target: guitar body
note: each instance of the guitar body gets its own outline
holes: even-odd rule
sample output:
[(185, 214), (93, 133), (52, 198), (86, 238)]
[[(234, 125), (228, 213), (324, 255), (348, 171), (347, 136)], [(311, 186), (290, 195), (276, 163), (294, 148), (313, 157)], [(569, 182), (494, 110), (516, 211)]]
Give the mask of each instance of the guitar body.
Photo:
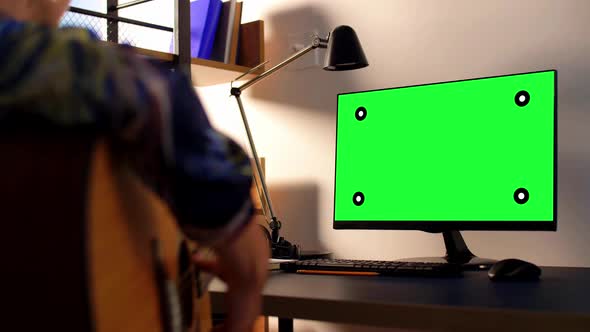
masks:
[(35, 126), (29, 121), (13, 123), (7, 120), (0, 128), (0, 209), (2, 213), (3, 239), (0, 243), (4, 269), (2, 287), (3, 302), (11, 304), (3, 316), (3, 324), (8, 330), (23, 331), (56, 330), (66, 331), (125, 332), (184, 332), (209, 331), (211, 327), (211, 313), (207, 294), (197, 287), (200, 283), (190, 262), (191, 253), (196, 246), (183, 238), (168, 207), (138, 179), (110, 150), (104, 141), (97, 141), (94, 134), (83, 131), (50, 131), (45, 125)]
[[(188, 242), (183, 239), (168, 208), (156, 195), (146, 188), (130, 170), (115, 160), (104, 143), (98, 143), (93, 154), (88, 199), (89, 245), (88, 249), (91, 296), (96, 332), (129, 331), (155, 332), (206, 331), (210, 330), (210, 309), (206, 305), (209, 296), (197, 291), (197, 282), (190, 260), (192, 249)], [(205, 318), (199, 320), (198, 313)], [(200, 302), (196, 299), (201, 294)]]

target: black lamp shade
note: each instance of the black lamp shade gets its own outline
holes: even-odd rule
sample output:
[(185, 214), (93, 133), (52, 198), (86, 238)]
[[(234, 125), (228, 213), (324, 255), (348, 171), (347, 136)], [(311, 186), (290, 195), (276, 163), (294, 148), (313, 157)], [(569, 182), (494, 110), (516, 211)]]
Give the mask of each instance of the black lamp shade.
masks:
[(354, 30), (349, 26), (342, 25), (334, 29), (329, 38), (324, 70), (333, 71), (340, 71), (357, 69), (367, 67), (368, 63), (360, 42)]

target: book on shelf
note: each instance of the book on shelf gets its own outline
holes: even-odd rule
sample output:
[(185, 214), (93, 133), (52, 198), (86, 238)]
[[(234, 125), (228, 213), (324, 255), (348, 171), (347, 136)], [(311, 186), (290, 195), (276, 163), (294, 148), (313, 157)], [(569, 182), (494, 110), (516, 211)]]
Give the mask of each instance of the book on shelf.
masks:
[(261, 20), (245, 23), (240, 25), (239, 41), (237, 63), (239, 65), (252, 68), (258, 65), (264, 61), (264, 22)]
[(237, 57), (238, 51), (238, 47), (240, 27), (242, 14), (243, 2), (237, 2), (236, 7), (235, 14), (233, 18), (233, 22), (231, 36), (230, 41), (229, 58), (227, 63), (232, 64), (236, 64)]
[[(222, 6), (221, 0), (197, 0), (190, 3), (190, 28), (191, 50), (191, 58), (199, 58), (210, 59), (220, 17)], [(174, 39), (172, 39), (170, 46), (169, 52), (174, 54), (175, 50)]]
[(211, 60), (227, 63), (229, 63), (229, 53), (231, 42), (231, 34), (233, 27), (233, 18), (235, 15), (235, 11), (237, 0), (231, 0), (223, 2), (216, 33), (211, 56)]
[(210, 59), (222, 6), (221, 0), (196, 0), (191, 3), (191, 56), (206, 59)]
[(229, 1), (223, 2), (220, 16), (212, 52), (211, 59), (229, 64), (236, 64), (237, 55), (239, 32), (241, 20), (243, 3), (236, 0), (227, 0)]

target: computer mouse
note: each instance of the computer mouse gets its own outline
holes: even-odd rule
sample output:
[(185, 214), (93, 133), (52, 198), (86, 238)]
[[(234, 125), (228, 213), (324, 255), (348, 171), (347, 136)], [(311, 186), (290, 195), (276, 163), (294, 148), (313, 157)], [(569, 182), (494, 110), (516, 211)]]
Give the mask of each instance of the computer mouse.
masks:
[(513, 280), (518, 280), (522, 281), (531, 280), (538, 280), (541, 274), (541, 269), (537, 266), (535, 264), (518, 259), (505, 259), (497, 262), (492, 266), (488, 272), (489, 278), (494, 281)]

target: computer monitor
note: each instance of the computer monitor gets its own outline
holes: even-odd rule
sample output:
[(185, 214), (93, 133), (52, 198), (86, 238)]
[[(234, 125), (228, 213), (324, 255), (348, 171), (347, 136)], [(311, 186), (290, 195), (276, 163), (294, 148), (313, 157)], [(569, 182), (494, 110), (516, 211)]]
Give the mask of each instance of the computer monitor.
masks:
[(538, 72), (339, 94), (338, 101), (334, 203), (334, 229), (378, 229), (419, 230), (444, 233), (448, 260), (479, 265), (493, 262), (474, 259), (460, 235), (459, 230), (534, 230), (555, 231), (557, 219), (557, 116), (557, 71)]

